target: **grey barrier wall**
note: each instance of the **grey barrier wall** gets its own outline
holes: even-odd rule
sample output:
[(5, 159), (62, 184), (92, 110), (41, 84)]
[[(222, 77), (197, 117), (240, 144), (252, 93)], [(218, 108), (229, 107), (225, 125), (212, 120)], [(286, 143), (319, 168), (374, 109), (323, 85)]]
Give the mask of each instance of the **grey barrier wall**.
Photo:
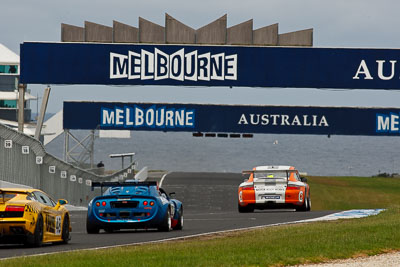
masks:
[(77, 206), (87, 206), (88, 202), (95, 196), (100, 194), (99, 188), (95, 191), (91, 191), (91, 185), (92, 181), (115, 181), (134, 178), (135, 162), (131, 163), (128, 167), (110, 175), (97, 175), (91, 172), (78, 168), (55, 157), (47, 153), (41, 143), (32, 137), (16, 131), (4, 125), (0, 124), (0, 180), (8, 182), (30, 186), (44, 191), (56, 199), (67, 199), (70, 204)]

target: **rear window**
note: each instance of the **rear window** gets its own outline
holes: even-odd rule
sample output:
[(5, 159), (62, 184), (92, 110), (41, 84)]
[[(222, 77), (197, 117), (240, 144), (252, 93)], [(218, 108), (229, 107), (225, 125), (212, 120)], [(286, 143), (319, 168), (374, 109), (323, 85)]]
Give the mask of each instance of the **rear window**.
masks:
[(259, 179), (277, 179), (282, 178), (286, 179), (287, 177), (287, 176), (286, 172), (282, 171), (283, 172), (269, 172), (265, 171), (267, 172), (255, 172), (254, 174), (254, 178)]

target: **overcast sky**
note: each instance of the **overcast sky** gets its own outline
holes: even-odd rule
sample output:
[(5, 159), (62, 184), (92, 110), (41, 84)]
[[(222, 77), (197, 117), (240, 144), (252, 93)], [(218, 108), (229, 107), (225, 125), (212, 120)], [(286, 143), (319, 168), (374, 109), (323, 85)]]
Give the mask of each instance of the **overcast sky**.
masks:
[[(164, 1), (158, 0), (137, 1), (129, 0), (98, 0), (94, 1), (74, 0), (65, 1), (49, 0), (16, 0), (12, 1), (2, 1), (0, 11), (0, 42), (19, 55), (19, 44), (25, 41), (60, 41), (61, 31), (61, 23), (83, 26), (85, 20), (110, 26), (113, 20), (138, 27), (138, 16), (164, 26), (166, 13), (192, 28), (198, 29), (227, 13), (229, 27), (253, 18), (254, 29), (279, 22), (279, 33), (301, 30), (310, 28), (314, 28), (314, 47), (363, 47), (400, 48), (400, 1), (392, 0), (337, 0), (333, 1), (311, 0), (300, 1), (296, 0), (253, 1), (233, 0), (205, 0), (201, 1), (175, 0)], [(61, 109), (63, 100), (87, 100), (135, 102), (163, 102), (241, 104), (292, 105), (373, 106), (399, 107), (400, 91), (303, 89), (275, 88), (222, 88), (218, 87), (196, 88), (143, 86), (126, 87), (74, 85), (76, 86), (53, 86), (48, 107), (48, 112), (56, 112)], [(43, 94), (44, 85), (29, 85), (32, 95)], [(31, 101), (32, 111), (36, 113), (36, 103)]]

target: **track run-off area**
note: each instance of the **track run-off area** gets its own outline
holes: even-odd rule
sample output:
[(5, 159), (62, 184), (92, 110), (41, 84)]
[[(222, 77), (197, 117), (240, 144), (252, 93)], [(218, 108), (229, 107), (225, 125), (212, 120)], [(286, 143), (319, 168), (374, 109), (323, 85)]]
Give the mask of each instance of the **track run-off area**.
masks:
[[(334, 211), (324, 211), (296, 212), (292, 210), (257, 210), (253, 213), (239, 213), (237, 206), (237, 192), (238, 186), (246, 177), (236, 173), (187, 173), (173, 172), (163, 176), (162, 186), (168, 193), (175, 192), (173, 197), (183, 202), (184, 210), (184, 225), (183, 230), (176, 230), (169, 232), (159, 232), (155, 230), (124, 230), (108, 233), (102, 231), (98, 234), (86, 234), (86, 210), (76, 210), (70, 211), (72, 227), (72, 237), (68, 245), (52, 244), (36, 248), (32, 248), (21, 245), (0, 245), (0, 259), (23, 256), (87, 249), (92, 249), (160, 241), (172, 239), (191, 237), (199, 235), (204, 235), (212, 233), (287, 223), (322, 217), (336, 212)], [(149, 179), (161, 181), (161, 177)]]

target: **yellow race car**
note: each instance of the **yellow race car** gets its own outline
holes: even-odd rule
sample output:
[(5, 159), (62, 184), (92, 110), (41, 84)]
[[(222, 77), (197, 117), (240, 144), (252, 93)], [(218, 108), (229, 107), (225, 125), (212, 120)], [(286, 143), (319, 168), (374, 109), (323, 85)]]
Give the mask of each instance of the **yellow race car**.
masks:
[(60, 242), (67, 243), (70, 239), (71, 226), (69, 212), (64, 206), (68, 202), (61, 198), (57, 203), (43, 191), (36, 189), (4, 188), (0, 188), (0, 243), (12, 243), (21, 242), (33, 246), (40, 246), (44, 243), (55, 242)]

